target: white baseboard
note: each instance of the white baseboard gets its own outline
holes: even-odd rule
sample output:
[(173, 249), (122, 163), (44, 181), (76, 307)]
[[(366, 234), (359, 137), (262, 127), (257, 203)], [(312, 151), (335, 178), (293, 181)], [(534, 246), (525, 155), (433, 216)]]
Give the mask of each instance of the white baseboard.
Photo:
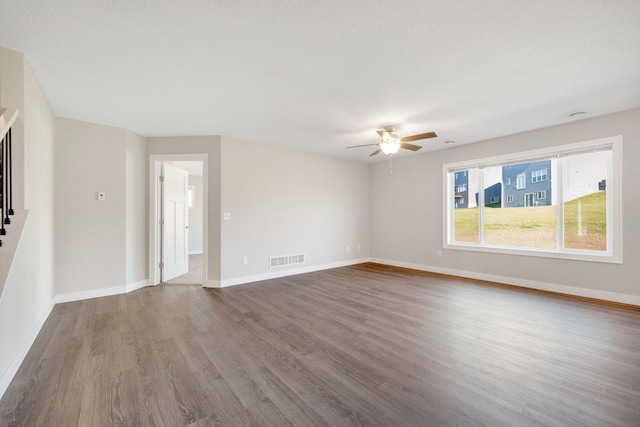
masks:
[(36, 339), (40, 331), (51, 312), (55, 304), (52, 301), (38, 319), (36, 324), (27, 336), (9, 366), (0, 378), (0, 397), (1, 399), (16, 374), (28, 352)]
[(203, 254), (203, 250), (202, 249), (200, 250), (189, 251), (188, 255), (196, 255)]
[(91, 290), (75, 292), (56, 295), (53, 300), (54, 304), (70, 302), (101, 297), (122, 294), (134, 291), (144, 287), (148, 286), (148, 280), (144, 280), (136, 282), (123, 286), (119, 286), (107, 288), (102, 288)]
[(59, 294), (54, 297), (54, 304), (64, 303), (69, 302), (82, 300), (115, 295), (126, 293), (126, 286), (115, 286), (117, 287), (103, 288), (91, 290), (67, 293), (63, 294)]
[(260, 281), (284, 277), (300, 274), (329, 269), (369, 262), (369, 258), (363, 258), (361, 259), (357, 259), (309, 266), (283, 270), (276, 270), (265, 273), (228, 279), (224, 279), (220, 281), (215, 281), (209, 280), (206, 287), (215, 288), (220, 288), (255, 282)]
[(147, 279), (133, 283), (127, 284), (126, 287), (126, 293), (131, 292), (148, 286), (149, 282)]
[(220, 286), (221, 281), (219, 280), (207, 280), (207, 281), (203, 286), (206, 288), (221, 288), (221, 284)]
[(113, 295), (121, 294), (133, 291), (148, 286), (148, 280), (144, 280), (123, 286), (106, 288), (62, 294), (57, 295), (53, 298), (46, 311), (40, 317), (36, 325), (28, 336), (13, 360), (10, 365), (0, 378), (0, 399), (5, 392), (23, 361), (45, 322), (56, 304)]
[(631, 295), (565, 285), (531, 280), (490, 274), (424, 265), (384, 259), (370, 258), (370, 262), (393, 266), (408, 268), (423, 271), (462, 277), (505, 284), (515, 286), (582, 297), (632, 305), (640, 306), (640, 296)]

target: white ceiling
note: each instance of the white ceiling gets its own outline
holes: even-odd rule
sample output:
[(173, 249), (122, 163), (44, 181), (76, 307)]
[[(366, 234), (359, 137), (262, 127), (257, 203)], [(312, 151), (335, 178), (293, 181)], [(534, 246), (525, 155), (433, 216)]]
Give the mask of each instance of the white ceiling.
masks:
[(449, 146), (443, 142), (454, 138), (456, 145), (571, 121), (567, 113), (586, 108), (586, 118), (640, 106), (640, 0), (472, 0), (462, 1), (390, 0), (312, 1), (290, 0), (184, 0), (127, 1), (69, 0), (0, 0), (0, 44), (25, 53), (56, 115), (125, 128), (147, 136), (188, 135), (223, 135), (365, 162), (385, 160), (383, 155), (370, 159), (371, 147), (347, 150), (346, 146), (378, 142), (375, 130), (394, 123), (402, 136), (435, 130), (440, 137), (420, 142), (425, 148), (412, 155)]

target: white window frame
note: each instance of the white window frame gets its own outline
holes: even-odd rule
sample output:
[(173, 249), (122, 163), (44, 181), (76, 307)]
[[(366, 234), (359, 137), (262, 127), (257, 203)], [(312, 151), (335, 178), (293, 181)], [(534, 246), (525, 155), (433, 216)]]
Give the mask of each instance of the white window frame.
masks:
[[(600, 139), (493, 157), (447, 164), (443, 165), (443, 215), (444, 219), (443, 236), (443, 247), (447, 249), (539, 257), (559, 258), (582, 261), (622, 264), (623, 257), (622, 250), (622, 136), (614, 136)], [(568, 153), (601, 149), (604, 147), (611, 147), (608, 166), (606, 219), (607, 225), (607, 251), (598, 251), (569, 249), (562, 247), (563, 231), (561, 226), (558, 227), (558, 249), (546, 249), (494, 246), (485, 245), (483, 241), (483, 232), (480, 233), (480, 243), (454, 242), (454, 230), (451, 225), (454, 221), (454, 203), (450, 196), (453, 192), (453, 172), (475, 168), (481, 169), (503, 165), (514, 164), (531, 161), (559, 158)], [(557, 168), (553, 170), (553, 179), (557, 181), (554, 200), (558, 200), (557, 219), (558, 224), (564, 224), (563, 197), (562, 167), (560, 161)], [(483, 226), (484, 192), (479, 190), (478, 213), (480, 230)], [(482, 189), (482, 172), (478, 178)]]
[(519, 174), (516, 177), (516, 190), (526, 189), (526, 173), (524, 172)]
[[(546, 200), (546, 190), (540, 190), (537, 192), (536, 199), (539, 200)], [(544, 197), (540, 197), (541, 193), (543, 196)]]
[(533, 183), (537, 183), (546, 181), (548, 178), (548, 172), (547, 167), (543, 169), (537, 170), (532, 172), (531, 177), (531, 182)]
[(507, 198), (507, 203), (513, 203), (513, 195), (508, 195)]

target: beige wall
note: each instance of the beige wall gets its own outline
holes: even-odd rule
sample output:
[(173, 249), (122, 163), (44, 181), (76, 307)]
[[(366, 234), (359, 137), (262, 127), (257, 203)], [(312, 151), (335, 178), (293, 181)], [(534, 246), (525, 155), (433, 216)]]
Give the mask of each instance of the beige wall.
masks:
[[(231, 213), (231, 220), (223, 220), (221, 233), (222, 261), (222, 281), (235, 280), (303, 267), (324, 266), (368, 257), (369, 241), (369, 189), (368, 166), (282, 148), (222, 137), (222, 212)], [(270, 269), (268, 261), (270, 256), (298, 254), (306, 254), (306, 264)], [(248, 257), (248, 264), (243, 264), (243, 257)]]
[[(633, 219), (640, 217), (640, 174), (636, 173), (636, 163), (640, 156), (640, 109), (504, 137), (449, 149), (394, 160), (393, 175), (388, 174), (388, 164), (382, 163), (371, 166), (371, 254), (373, 258), (435, 271), (451, 272), (473, 277), (486, 277), (510, 283), (556, 290), (609, 299), (618, 295), (623, 301), (640, 303), (640, 265), (636, 260), (640, 259), (640, 224)], [(444, 164), (601, 138), (616, 135), (623, 135), (623, 253), (624, 261), (622, 265), (452, 250), (443, 250), (443, 257), (437, 257), (436, 252), (442, 249), (443, 235), (443, 187), (442, 168)]]
[[(53, 217), (54, 213), (54, 118), (52, 111), (29, 65), (22, 54), (0, 47), (0, 91), (2, 95), (2, 107), (18, 110), (20, 115), (14, 126), (13, 141), (14, 161), (14, 206), (26, 220), (18, 247), (0, 297), (0, 397), (8, 385), (51, 308), (54, 295), (53, 271), (54, 265), (53, 243), (54, 235)], [(24, 205), (29, 212), (21, 211)]]
[[(64, 118), (56, 118), (56, 212), (55, 219), (56, 241), (56, 261), (55, 278), (57, 295), (100, 290), (109, 293), (124, 292), (126, 286), (146, 279), (146, 153), (143, 137), (121, 129)], [(106, 201), (98, 201), (96, 194), (100, 191), (106, 192)]]
[(125, 254), (126, 270), (126, 285), (134, 285), (146, 282), (148, 274), (148, 162), (146, 138), (127, 130), (125, 134), (126, 146), (126, 248)]

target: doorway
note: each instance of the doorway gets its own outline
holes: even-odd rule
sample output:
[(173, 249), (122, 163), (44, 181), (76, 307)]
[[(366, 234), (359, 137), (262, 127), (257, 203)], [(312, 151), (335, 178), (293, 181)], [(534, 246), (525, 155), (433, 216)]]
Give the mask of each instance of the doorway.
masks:
[(150, 211), (149, 232), (150, 258), (149, 263), (151, 284), (192, 285), (206, 286), (207, 270), (208, 189), (207, 182), (207, 154), (183, 154), (181, 155), (150, 155)]
[(535, 206), (535, 204), (534, 193), (528, 193), (524, 195), (525, 201), (525, 207), (530, 207)]

